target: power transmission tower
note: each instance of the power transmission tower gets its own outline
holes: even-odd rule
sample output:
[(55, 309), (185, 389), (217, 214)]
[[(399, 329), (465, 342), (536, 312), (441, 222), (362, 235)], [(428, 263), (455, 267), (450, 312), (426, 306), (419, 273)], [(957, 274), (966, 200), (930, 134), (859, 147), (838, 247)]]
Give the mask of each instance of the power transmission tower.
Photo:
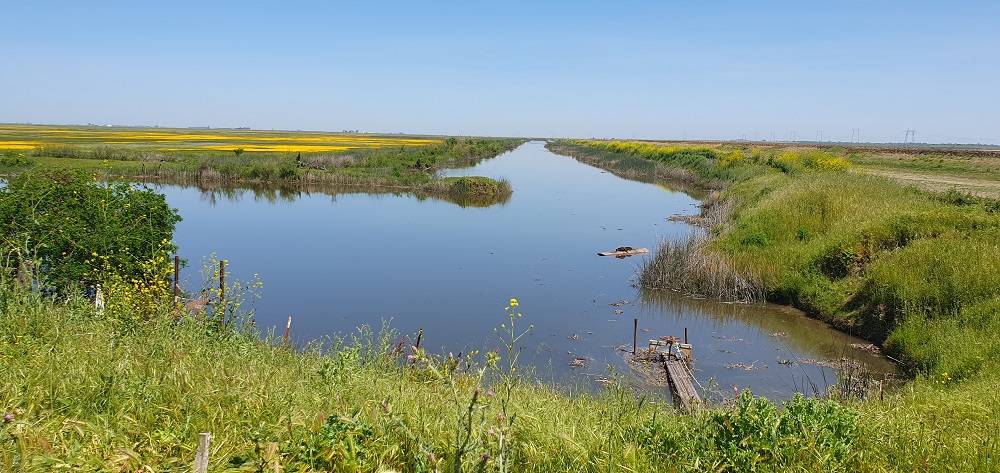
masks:
[(821, 130), (817, 130), (816, 134), (817, 136), (817, 142), (823, 142), (823, 131)]
[(916, 130), (914, 129), (907, 129), (906, 131), (905, 129), (904, 143), (915, 143), (916, 141)]
[(851, 131), (851, 141), (856, 143), (860, 143), (861, 141), (860, 128), (852, 128)]

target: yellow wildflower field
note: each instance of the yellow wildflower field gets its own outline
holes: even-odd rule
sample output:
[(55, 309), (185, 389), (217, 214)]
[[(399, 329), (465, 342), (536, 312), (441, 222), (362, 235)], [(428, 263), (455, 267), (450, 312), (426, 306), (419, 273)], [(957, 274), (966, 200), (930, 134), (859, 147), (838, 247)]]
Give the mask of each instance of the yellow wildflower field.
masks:
[(245, 152), (291, 152), (306, 153), (338, 151), (361, 148), (375, 148), (395, 146), (420, 146), (440, 143), (441, 139), (398, 135), (386, 135), (343, 133), (271, 131), (240, 129), (189, 129), (38, 125), (0, 124), (0, 150), (25, 150), (45, 146), (71, 146), (88, 147), (101, 146), (134, 147), (157, 151), (230, 151), (241, 149)]

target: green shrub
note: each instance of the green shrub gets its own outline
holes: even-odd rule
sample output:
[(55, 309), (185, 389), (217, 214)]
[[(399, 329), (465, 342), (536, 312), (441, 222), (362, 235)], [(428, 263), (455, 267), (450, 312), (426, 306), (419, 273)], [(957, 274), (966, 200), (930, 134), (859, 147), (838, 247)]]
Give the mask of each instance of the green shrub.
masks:
[(30, 167), (35, 164), (34, 160), (24, 157), (13, 151), (9, 151), (0, 156), (0, 166), (7, 167)]
[(857, 425), (857, 412), (834, 401), (804, 398), (799, 394), (784, 404), (784, 409), (780, 410), (764, 398), (756, 397), (745, 390), (737, 399), (734, 408), (714, 411), (709, 421), (712, 443), (722, 457), (727, 468), (737, 471), (775, 470), (784, 465), (800, 464), (805, 458), (798, 457), (804, 452), (815, 452), (816, 456), (811, 459), (824, 469), (842, 468), (850, 461), (854, 451), (854, 444), (862, 433)]
[(36, 147), (32, 151), (32, 155), (35, 156), (53, 157), (66, 158), (85, 158), (88, 154), (85, 149), (78, 146), (62, 144), (47, 144)]
[(14, 177), (0, 192), (0, 246), (5, 262), (15, 268), (30, 264), (38, 269), (37, 275), (43, 278), (46, 285), (56, 288), (89, 283), (95, 270), (110, 271), (124, 276), (141, 273), (141, 265), (169, 248), (175, 225), (180, 219), (176, 211), (168, 206), (164, 197), (150, 190), (125, 184), (102, 184), (81, 173), (51, 172), (28, 172)]

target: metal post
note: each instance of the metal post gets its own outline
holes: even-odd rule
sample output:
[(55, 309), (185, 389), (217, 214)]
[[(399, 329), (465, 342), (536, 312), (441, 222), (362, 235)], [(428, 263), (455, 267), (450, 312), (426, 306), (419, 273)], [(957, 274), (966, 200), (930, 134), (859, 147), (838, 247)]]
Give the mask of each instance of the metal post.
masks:
[(219, 263), (220, 267), (219, 274), (219, 289), (220, 293), (219, 298), (219, 308), (220, 312), (219, 317), (219, 322), (221, 326), (225, 326), (225, 316), (226, 318), (225, 309), (225, 260), (220, 260)]
[(418, 332), (418, 336), (416, 342), (415, 347), (419, 349), (420, 347), (421, 342), (423, 334), (423, 330), (421, 327)]
[(684, 329), (684, 343), (686, 344), (690, 343), (688, 341), (688, 330), (686, 326)]
[(290, 328), (292, 323), (292, 317), (293, 316), (289, 315), (287, 321), (283, 337), (283, 343), (288, 344), (290, 332)]
[(637, 329), (638, 319), (634, 317), (633, 322), (633, 345), (632, 354), (635, 355), (637, 350)]

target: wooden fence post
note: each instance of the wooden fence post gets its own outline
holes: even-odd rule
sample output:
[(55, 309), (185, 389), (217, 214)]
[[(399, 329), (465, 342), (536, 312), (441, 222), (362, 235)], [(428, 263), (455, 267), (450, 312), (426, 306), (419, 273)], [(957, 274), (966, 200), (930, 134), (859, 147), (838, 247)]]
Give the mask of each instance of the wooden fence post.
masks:
[(192, 473), (208, 473), (209, 457), (209, 453), (211, 437), (211, 433), (199, 433), (199, 442), (193, 466)]
[(635, 355), (637, 350), (637, 327), (638, 319), (634, 317), (633, 322), (633, 343), (632, 354)]
[(283, 336), (283, 342), (287, 345), (289, 341), (290, 329), (292, 322), (292, 317), (293, 316), (289, 315), (287, 321)]

